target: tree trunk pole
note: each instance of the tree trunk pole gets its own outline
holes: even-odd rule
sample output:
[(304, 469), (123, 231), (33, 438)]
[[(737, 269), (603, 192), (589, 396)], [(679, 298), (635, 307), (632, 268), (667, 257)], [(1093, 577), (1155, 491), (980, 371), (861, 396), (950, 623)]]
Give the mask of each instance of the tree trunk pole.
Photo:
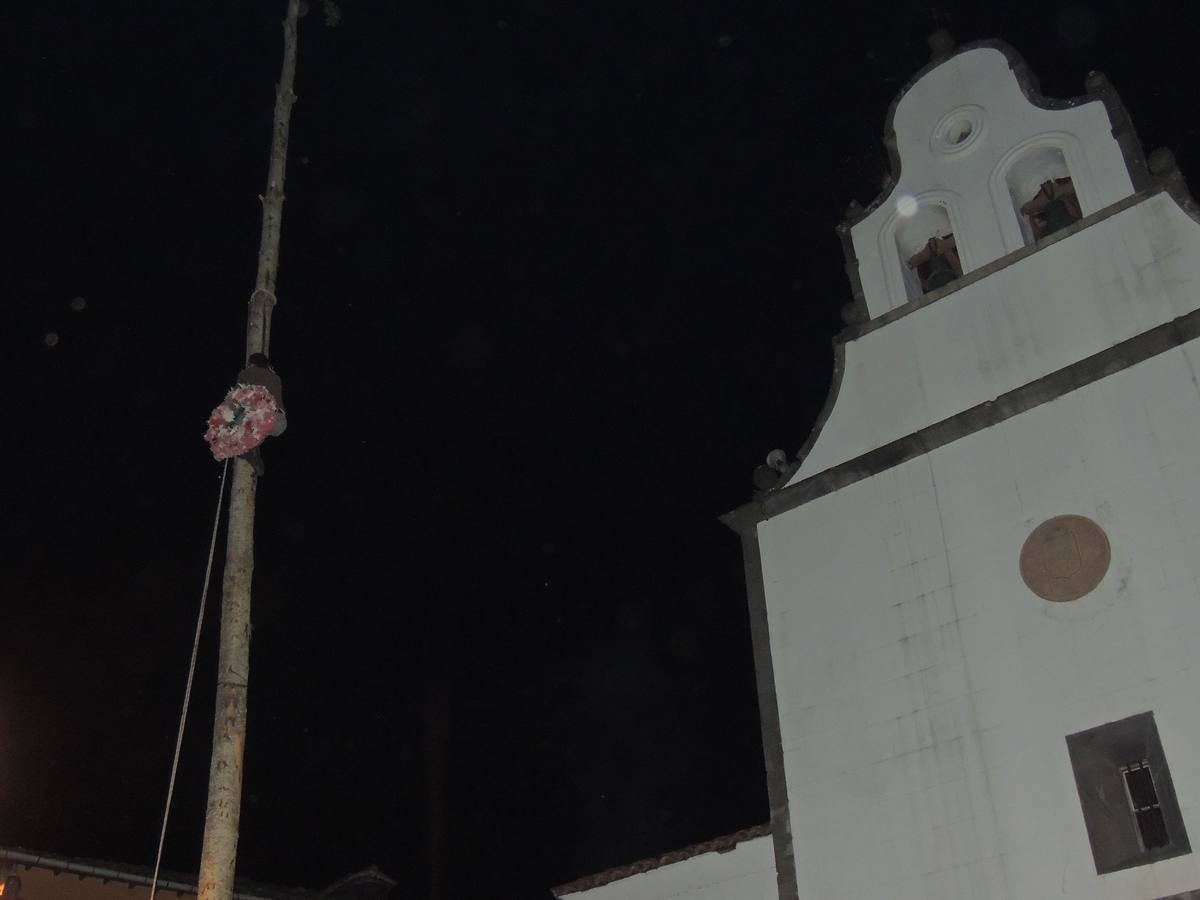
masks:
[[(228, 520), (212, 755), (198, 891), (198, 900), (232, 900), (242, 792), (242, 772), (246, 730), (250, 640), (251, 585), (254, 561), (253, 531), (255, 514), (256, 484), (251, 465), (241, 458), (235, 459)], [(275, 302), (289, 129), (297, 55), (297, 28), (300, 0), (289, 0), (284, 27), (284, 53), (280, 80), (277, 89), (267, 187), (262, 199), (263, 218), (255, 289), (249, 301), (245, 355), (269, 352), (271, 314)]]

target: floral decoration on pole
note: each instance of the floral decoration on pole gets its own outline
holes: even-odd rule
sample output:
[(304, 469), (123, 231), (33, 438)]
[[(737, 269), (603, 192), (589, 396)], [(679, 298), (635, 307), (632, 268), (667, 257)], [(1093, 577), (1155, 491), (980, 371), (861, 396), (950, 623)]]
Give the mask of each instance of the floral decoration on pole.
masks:
[(247, 385), (239, 384), (230, 390), (220, 405), (215, 408), (210, 416), (204, 438), (210, 446), (214, 459), (219, 460), (241, 456), (260, 445), (273, 434), (279, 422), (280, 412), (277, 402), (268, 389), (260, 385)]

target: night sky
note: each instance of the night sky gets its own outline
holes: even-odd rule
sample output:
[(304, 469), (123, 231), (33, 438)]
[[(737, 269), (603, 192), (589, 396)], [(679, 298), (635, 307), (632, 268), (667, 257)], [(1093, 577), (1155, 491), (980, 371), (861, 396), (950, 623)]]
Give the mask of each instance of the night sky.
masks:
[[(716, 518), (750, 497), (750, 472), (774, 446), (796, 452), (829, 388), (840, 306), (850, 298), (834, 227), (850, 199), (872, 200), (887, 166), (881, 140), (887, 104), (928, 57), (926, 34), (944, 25), (962, 42), (996, 36), (1015, 44), (1053, 96), (1076, 96), (1089, 69), (1104, 70), (1126, 102), (1145, 147), (1171, 146), (1188, 175), (1200, 165), (1194, 14), (1186, 2), (952, 4), (719, 2), (343, 3), (341, 25), (326, 28), (318, 2), (303, 22), (272, 356), (284, 378), (289, 430), (265, 446), (267, 473), (260, 485), (249, 733), (239, 872), (262, 881), (316, 887), (376, 862), (413, 898), (546, 898), (549, 885), (766, 821), (767, 809), (739, 542)], [(245, 308), (253, 283), (284, 0), (204, 3), (34, 3), (5, 10), (14, 66), (7, 98), (3, 360), (9, 366), (0, 671), (0, 844), (148, 866), (153, 859), (220, 473), (200, 434), (241, 364)], [(171, 869), (196, 871), (208, 767), (221, 561), (219, 554), (167, 852)]]

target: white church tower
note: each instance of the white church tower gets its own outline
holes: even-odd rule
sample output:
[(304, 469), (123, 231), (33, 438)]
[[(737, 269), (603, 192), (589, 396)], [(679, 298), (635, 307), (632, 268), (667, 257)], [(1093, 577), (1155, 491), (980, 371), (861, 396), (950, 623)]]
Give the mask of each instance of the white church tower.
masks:
[(1200, 711), (1200, 223), (1170, 153), (1159, 151), (1147, 167), (1121, 103), (1101, 74), (1088, 76), (1085, 96), (1064, 102), (1044, 98), (1022, 60), (1004, 44), (985, 42), (942, 54), (903, 90), (890, 111), (886, 135), (894, 170), (885, 194), (842, 226), (853, 292), (831, 397), (798, 460), (761, 469), (756, 499), (725, 518), (742, 535), (755, 639), (779, 896), (785, 900), (988, 900), (1200, 898)]
[(987, 41), (952, 53), (950, 44), (898, 95), (885, 132), (894, 174), (870, 208), (855, 207), (841, 230), (854, 299), (836, 349), (835, 385), (816, 427), (794, 463), (776, 450), (756, 474), (757, 495), (724, 519), (743, 539), (771, 812), (770, 826), (565, 885), (555, 893), (571, 900), (1040, 900), (1200, 900), (1200, 706), (1200, 217), (1169, 152), (1157, 151), (1147, 166), (1122, 104), (1101, 74), (1088, 76), (1084, 97), (1049, 100), (1011, 47)]

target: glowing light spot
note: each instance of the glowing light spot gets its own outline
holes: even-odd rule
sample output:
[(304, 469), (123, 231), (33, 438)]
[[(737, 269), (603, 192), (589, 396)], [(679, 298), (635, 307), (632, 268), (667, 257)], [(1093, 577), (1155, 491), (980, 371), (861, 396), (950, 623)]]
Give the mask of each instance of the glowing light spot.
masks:
[(57, 333), (53, 332), (47, 332), (44, 337), (44, 344), (49, 348), (55, 347), (59, 342), (59, 337)]
[(912, 195), (903, 195), (896, 201), (896, 208), (899, 215), (904, 218), (909, 218), (916, 214), (918, 210), (918, 202)]

